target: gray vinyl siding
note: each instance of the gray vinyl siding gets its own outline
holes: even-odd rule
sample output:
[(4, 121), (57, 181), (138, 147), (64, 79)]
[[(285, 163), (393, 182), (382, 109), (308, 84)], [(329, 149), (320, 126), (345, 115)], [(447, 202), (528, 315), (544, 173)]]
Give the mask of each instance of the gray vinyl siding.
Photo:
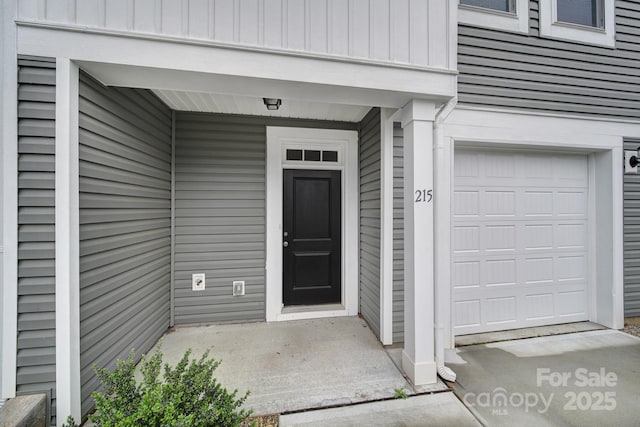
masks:
[[(631, 317), (640, 316), (640, 175), (632, 174), (624, 174), (624, 313), (625, 317)], [(624, 150), (636, 150), (640, 145), (640, 140), (633, 140), (629, 139), (624, 141)]]
[(360, 231), (360, 244), (359, 248), (360, 266), (360, 280), (359, 284), (360, 312), (376, 336), (380, 337), (380, 239), (381, 217), (381, 135), (380, 108), (373, 108), (363, 119), (360, 124), (359, 143), (359, 159)]
[(171, 120), (171, 111), (148, 91), (127, 89), (106, 88), (82, 72), (80, 79), (79, 117), (80, 199), (80, 291), (82, 411), (84, 417), (94, 404), (90, 394), (100, 386), (92, 365), (114, 369), (117, 358), (125, 358), (133, 347), (136, 359), (149, 350), (168, 328), (170, 319)]
[[(260, 321), (265, 319), (265, 200), (266, 126), (285, 126), (348, 129), (356, 129), (357, 124), (350, 123), (214, 114), (176, 112), (175, 201), (176, 206), (175, 231), (175, 287), (174, 312), (176, 325), (242, 321)], [(206, 273), (205, 291), (192, 291), (192, 273)], [(233, 280), (245, 280), (245, 296), (232, 297), (232, 284)]]
[(18, 60), (18, 265), (18, 319), (17, 354), (17, 393), (44, 392), (51, 396), (50, 424), (55, 424), (56, 418), (55, 401), (55, 185), (55, 60), (24, 58)]
[(393, 343), (404, 342), (404, 198), (403, 194), (404, 190), (403, 157), (403, 130), (397, 122), (394, 127), (393, 150)]
[(640, 99), (640, 1), (616, 0), (616, 49), (539, 37), (538, 2), (530, 0), (530, 23), (529, 34), (520, 34), (460, 24), (458, 42), (459, 83), (458, 87), (460, 104), (519, 108), (523, 109), (574, 114), (584, 114), (624, 118), (640, 118), (638, 103)]

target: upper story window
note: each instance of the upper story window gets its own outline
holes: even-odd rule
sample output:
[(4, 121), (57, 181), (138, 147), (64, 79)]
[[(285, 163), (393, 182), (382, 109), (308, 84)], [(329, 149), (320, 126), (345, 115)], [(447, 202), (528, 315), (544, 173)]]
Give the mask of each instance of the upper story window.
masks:
[(460, 4), (479, 7), (484, 8), (496, 10), (504, 12), (514, 12), (515, 8), (514, 0), (460, 0)]
[(519, 32), (524, 33), (528, 33), (528, 6), (529, 0), (459, 0), (459, 12), (458, 16), (461, 23), (465, 23), (503, 30)]
[(549, 37), (600, 45), (611, 47), (615, 47), (615, 2), (611, 0), (540, 0), (540, 35)]
[(570, 23), (599, 28), (604, 28), (604, 10), (603, 8), (604, 0), (557, 0), (557, 20), (560, 22)]

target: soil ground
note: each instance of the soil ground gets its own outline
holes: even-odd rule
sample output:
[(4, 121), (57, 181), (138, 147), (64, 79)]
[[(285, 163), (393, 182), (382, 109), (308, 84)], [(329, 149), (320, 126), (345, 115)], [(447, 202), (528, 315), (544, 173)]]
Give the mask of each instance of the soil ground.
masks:
[(622, 331), (629, 334), (640, 337), (640, 317), (631, 317), (625, 319), (625, 325)]

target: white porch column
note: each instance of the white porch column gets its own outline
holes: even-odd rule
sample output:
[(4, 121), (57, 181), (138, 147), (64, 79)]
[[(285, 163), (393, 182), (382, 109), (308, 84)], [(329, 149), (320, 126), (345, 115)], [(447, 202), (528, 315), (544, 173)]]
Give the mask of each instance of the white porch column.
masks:
[(66, 58), (58, 58), (56, 67), (55, 180), (55, 261), (56, 275), (55, 279), (56, 359), (56, 380), (57, 424), (61, 425), (70, 414), (79, 423), (81, 414), (79, 287), (79, 170), (78, 131), (78, 95), (79, 73), (78, 66)]
[(402, 126), (404, 130), (404, 313), (405, 346), (403, 351), (402, 368), (415, 385), (434, 383), (436, 379), (436, 370), (434, 340), (434, 221), (433, 164), (433, 123), (435, 119), (436, 109), (434, 103), (414, 100), (404, 107), (402, 115)]

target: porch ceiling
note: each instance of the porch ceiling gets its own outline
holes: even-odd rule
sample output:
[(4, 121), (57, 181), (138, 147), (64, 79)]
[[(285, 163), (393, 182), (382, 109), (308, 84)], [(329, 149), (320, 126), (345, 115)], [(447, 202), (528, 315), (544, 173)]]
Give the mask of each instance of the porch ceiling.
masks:
[(152, 91), (172, 109), (180, 111), (188, 111), (250, 115), (323, 120), (359, 122), (366, 114), (371, 107), (363, 106), (309, 101), (294, 99), (282, 99), (282, 104), (277, 111), (267, 110), (261, 97), (222, 94), (201, 92), (193, 92), (156, 89)]
[[(404, 107), (412, 98), (430, 101), (440, 105), (448, 101), (453, 93), (455, 76), (439, 73), (427, 73), (417, 70), (387, 69), (383, 67), (367, 66), (355, 64), (337, 64), (345, 69), (332, 70), (337, 65), (330, 61), (323, 61), (315, 68), (308, 65), (295, 72), (296, 80), (286, 79), (285, 74), (279, 78), (260, 78), (255, 76), (163, 68), (77, 60), (76, 62), (82, 69), (107, 86), (138, 88), (153, 90), (167, 105), (176, 110), (210, 112), (358, 122), (373, 106), (396, 109)], [(283, 99), (280, 111), (268, 112), (262, 102), (262, 97)], [(245, 66), (242, 70), (253, 70), (257, 67)], [(421, 84), (427, 76), (427, 87)], [(281, 64), (282, 73), (288, 68)]]

